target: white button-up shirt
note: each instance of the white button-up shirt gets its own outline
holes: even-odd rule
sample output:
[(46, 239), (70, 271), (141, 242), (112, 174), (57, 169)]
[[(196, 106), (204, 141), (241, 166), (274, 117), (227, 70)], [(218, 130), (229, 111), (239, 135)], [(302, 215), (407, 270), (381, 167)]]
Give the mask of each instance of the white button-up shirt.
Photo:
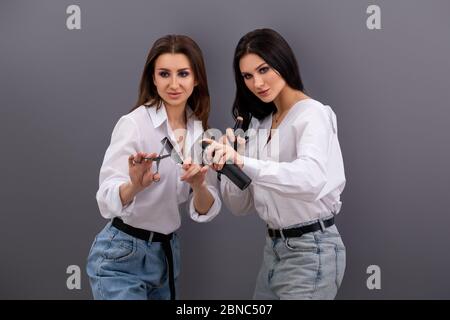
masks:
[(337, 134), (336, 116), (331, 108), (313, 99), (305, 99), (298, 102), (290, 109), (276, 131), (272, 130), (271, 140), (267, 143), (272, 121), (271, 115), (259, 121), (253, 117), (248, 130), (249, 140), (246, 146), (246, 156), (243, 157), (244, 163), (243, 171), (252, 179), (251, 185), (244, 191), (237, 188), (226, 176), (222, 175), (221, 184), (221, 190), (223, 201), (234, 214), (241, 215), (256, 211), (270, 228), (282, 228), (323, 218), (339, 212), (341, 207), (340, 195), (345, 185), (345, 178), (343, 161)]
[[(154, 152), (158, 153), (162, 147), (161, 140), (166, 137), (170, 139), (176, 150), (180, 150), (169, 124), (164, 104), (158, 111), (155, 107), (147, 107), (143, 105), (120, 118), (113, 131), (110, 144), (105, 154), (99, 177), (99, 187), (96, 196), (101, 215), (108, 219), (120, 216), (124, 222), (135, 227), (166, 234), (170, 233), (178, 229), (181, 223), (180, 205), (189, 200), (189, 212), (192, 219), (198, 222), (206, 222), (211, 220), (219, 213), (221, 206), (221, 201), (219, 196), (216, 176), (213, 170), (209, 169), (206, 177), (207, 187), (214, 199), (214, 203), (205, 215), (200, 215), (195, 209), (193, 202), (193, 194), (188, 183), (181, 181), (180, 177), (184, 174), (184, 170), (171, 157), (161, 160), (159, 168), (160, 181), (154, 182), (136, 195), (131, 203), (123, 207), (119, 193), (119, 186), (130, 181), (128, 163), (128, 157), (139, 152), (149, 153)], [(191, 109), (187, 107), (187, 131), (184, 151), (190, 150), (194, 141), (201, 137), (203, 130), (201, 122), (196, 119)], [(155, 172), (157, 164), (153, 161), (152, 167)], [(163, 154), (168, 153), (164, 149)]]

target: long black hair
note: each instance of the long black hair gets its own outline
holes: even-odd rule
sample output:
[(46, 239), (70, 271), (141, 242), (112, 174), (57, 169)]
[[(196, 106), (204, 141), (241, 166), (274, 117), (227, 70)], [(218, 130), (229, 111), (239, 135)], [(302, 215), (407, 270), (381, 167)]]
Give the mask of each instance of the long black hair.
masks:
[(258, 55), (269, 65), (276, 70), (290, 87), (297, 90), (304, 91), (304, 87), (301, 78), (297, 61), (293, 52), (286, 40), (278, 33), (271, 29), (266, 28), (262, 29), (257, 29), (246, 34), (239, 41), (235, 50), (233, 65), (234, 69), (236, 88), (236, 94), (232, 109), (234, 120), (238, 116), (242, 116), (244, 120), (243, 129), (247, 131), (251, 117), (255, 117), (260, 120), (264, 118), (276, 110), (276, 106), (273, 102), (267, 103), (263, 102), (248, 89), (245, 83), (239, 66), (240, 60), (244, 55), (251, 53)]

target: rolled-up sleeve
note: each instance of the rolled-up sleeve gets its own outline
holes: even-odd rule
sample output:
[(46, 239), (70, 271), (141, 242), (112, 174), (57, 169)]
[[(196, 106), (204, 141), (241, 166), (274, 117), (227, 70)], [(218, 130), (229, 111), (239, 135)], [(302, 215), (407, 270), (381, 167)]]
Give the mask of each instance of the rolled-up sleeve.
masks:
[(122, 116), (116, 125), (113, 131), (110, 144), (106, 151), (100, 171), (99, 180), (99, 188), (97, 192), (96, 197), (100, 212), (103, 217), (109, 219), (117, 216), (122, 217), (131, 215), (133, 211), (135, 200), (125, 206), (122, 205), (119, 189), (122, 184), (130, 181), (128, 166), (128, 158), (131, 154), (135, 154), (139, 149), (139, 142), (140, 140), (138, 128), (134, 120), (126, 116)]
[(204, 222), (208, 222), (215, 218), (219, 213), (221, 209), (221, 200), (219, 195), (218, 188), (217, 179), (214, 171), (209, 168), (206, 177), (206, 182), (208, 191), (209, 191), (214, 199), (214, 201), (210, 208), (206, 214), (200, 214), (195, 210), (194, 202), (193, 193), (190, 193), (189, 198), (189, 211), (191, 219), (197, 222), (203, 223)]
[(296, 141), (295, 146), (297, 159), (291, 162), (279, 162), (267, 160), (260, 160), (253, 158), (243, 157), (244, 163), (243, 171), (252, 178), (252, 183), (261, 187), (277, 192), (286, 196), (292, 196), (300, 198), (306, 201), (316, 201), (327, 182), (327, 170), (328, 152), (332, 131), (328, 115), (320, 108), (309, 108), (295, 121), (294, 126), (296, 137)]

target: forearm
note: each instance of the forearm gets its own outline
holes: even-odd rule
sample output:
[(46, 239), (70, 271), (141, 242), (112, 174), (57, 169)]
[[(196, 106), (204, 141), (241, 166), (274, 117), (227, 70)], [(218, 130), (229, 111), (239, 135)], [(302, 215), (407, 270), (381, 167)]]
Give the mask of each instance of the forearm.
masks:
[(327, 166), (326, 162), (310, 157), (299, 158), (291, 162), (278, 162), (270, 160), (262, 160), (246, 157), (244, 157), (244, 165), (243, 170), (252, 180), (252, 184), (273, 191), (281, 193), (287, 196), (294, 196), (307, 201), (316, 201), (317, 196), (327, 183)]
[(120, 198), (123, 206), (124, 206), (130, 203), (134, 198), (139, 191), (138, 189), (133, 186), (131, 182), (127, 182), (122, 184), (119, 189)]
[(207, 213), (215, 201), (214, 198), (208, 189), (205, 183), (200, 186), (196, 187), (193, 188), (193, 199), (195, 210), (199, 213), (197, 214), (203, 215)]

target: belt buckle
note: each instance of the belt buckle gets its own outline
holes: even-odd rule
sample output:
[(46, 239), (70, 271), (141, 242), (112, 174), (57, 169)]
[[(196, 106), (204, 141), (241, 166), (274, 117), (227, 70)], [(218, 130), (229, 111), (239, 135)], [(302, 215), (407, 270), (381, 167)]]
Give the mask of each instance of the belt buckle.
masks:
[(294, 249), (289, 243), (289, 239), (284, 235), (283, 230), (283, 229), (278, 230), (280, 231), (281, 238), (287, 248), (291, 251), (295, 251), (295, 247)]

